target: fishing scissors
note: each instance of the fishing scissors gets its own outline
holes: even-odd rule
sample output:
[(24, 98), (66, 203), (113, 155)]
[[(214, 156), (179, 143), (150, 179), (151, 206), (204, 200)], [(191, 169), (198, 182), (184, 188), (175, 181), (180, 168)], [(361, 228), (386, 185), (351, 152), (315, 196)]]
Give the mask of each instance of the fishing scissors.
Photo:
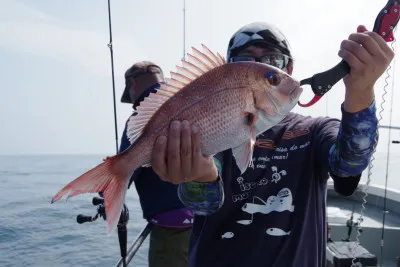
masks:
[[(347, 75), (350, 71), (350, 67), (347, 62), (343, 60), (332, 68), (326, 71), (316, 74), (309, 78), (300, 81), (300, 85), (311, 85), (312, 91), (314, 92), (314, 96), (312, 100), (305, 104), (298, 102), (299, 106), (304, 107), (308, 107), (314, 104), (321, 99), (323, 95), (327, 93), (337, 82)], [(382, 36), (386, 42), (390, 42), (394, 40), (393, 31), (397, 24), (400, 18), (400, 11), (399, 13), (400, 5), (399, 0), (389, 0), (384, 8), (380, 12), (376, 18), (373, 30), (375, 32)]]

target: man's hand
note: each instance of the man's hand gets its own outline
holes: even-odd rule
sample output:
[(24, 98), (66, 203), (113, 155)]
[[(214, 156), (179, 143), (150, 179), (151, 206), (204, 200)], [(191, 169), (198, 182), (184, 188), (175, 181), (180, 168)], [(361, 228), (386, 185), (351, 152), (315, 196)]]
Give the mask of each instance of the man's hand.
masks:
[(209, 182), (217, 180), (218, 172), (212, 156), (208, 157), (203, 157), (201, 149), (199, 128), (193, 124), (192, 127), (188, 121), (178, 122), (180, 121), (173, 121), (170, 126), (168, 137), (162, 136), (159, 137), (154, 145), (151, 164), (153, 169), (159, 176), (162, 180), (177, 184), (187, 181)]
[(374, 32), (367, 31), (366, 26), (360, 25), (357, 29), (357, 33), (351, 34), (347, 40), (342, 41), (338, 55), (349, 64), (351, 68), (350, 73), (344, 79), (346, 90), (346, 95), (344, 105), (344, 109), (348, 112), (357, 112), (369, 106), (372, 102), (374, 98), (374, 92), (373, 88), (375, 83), (388, 67), (394, 57), (394, 52), (381, 36)]

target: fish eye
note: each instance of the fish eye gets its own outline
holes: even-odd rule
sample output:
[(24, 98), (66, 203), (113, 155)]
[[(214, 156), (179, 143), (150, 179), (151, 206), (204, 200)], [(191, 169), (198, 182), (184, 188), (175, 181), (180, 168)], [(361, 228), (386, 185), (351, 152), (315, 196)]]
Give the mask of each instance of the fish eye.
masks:
[(269, 83), (274, 86), (276, 86), (280, 84), (281, 80), (281, 79), (277, 73), (273, 71), (271, 71), (266, 74), (266, 78), (267, 78)]

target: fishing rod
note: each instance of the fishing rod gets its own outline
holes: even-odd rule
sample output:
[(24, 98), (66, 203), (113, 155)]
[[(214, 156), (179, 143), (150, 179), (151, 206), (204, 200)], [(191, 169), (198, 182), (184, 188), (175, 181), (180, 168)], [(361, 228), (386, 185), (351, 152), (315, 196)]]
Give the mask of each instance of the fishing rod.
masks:
[[(117, 225), (118, 231), (118, 236), (120, 248), (121, 261), (124, 267), (128, 265), (126, 264), (127, 248), (127, 224), (129, 220), (129, 211), (127, 207), (124, 202), (122, 211)], [(108, 0), (108, 9), (109, 31), (109, 41), (108, 46), (110, 50), (111, 60), (111, 69), (112, 79), (113, 97), (114, 117), (115, 139), (116, 153), (118, 154), (119, 150), (118, 141), (117, 114), (116, 109), (115, 84), (114, 66), (113, 47), (112, 31), (111, 16), (111, 9), (110, 0)], [(98, 206), (96, 215), (94, 217), (81, 214), (77, 215), (77, 223), (81, 224), (83, 223), (96, 221), (98, 217), (102, 217), (106, 221), (105, 202), (104, 204), (103, 192), (99, 192), (99, 197), (95, 197), (92, 199), (92, 203), (94, 206)]]
[(149, 234), (150, 233), (153, 226), (153, 224), (149, 223), (147, 223), (147, 224), (142, 230), (138, 236), (135, 240), (131, 245), (127, 253), (127, 255), (125, 261), (126, 265), (124, 265), (124, 263), (123, 258), (120, 259), (115, 266), (115, 267), (119, 267), (128, 265), (131, 261)]
[(109, 27), (109, 42), (108, 46), (110, 50), (111, 62), (112, 82), (113, 94), (113, 98), (114, 118), (115, 138), (116, 149), (116, 153), (118, 153), (119, 149), (118, 142), (118, 138), (117, 119), (116, 105), (115, 88), (114, 68), (113, 48), (112, 31), (111, 19), (110, 0), (108, 0), (108, 7)]
[[(398, 126), (388, 126), (380, 125), (382, 126), (378, 126), (380, 127), (378, 128), (389, 129), (389, 132), (391, 129), (396, 130), (400, 130), (400, 127)], [(394, 144), (400, 144), (400, 140), (392, 140), (391, 143)], [(390, 136), (389, 139), (390, 141)]]
[[(151, 223), (147, 223), (133, 243), (131, 245), (127, 252), (125, 253), (125, 257), (121, 257), (121, 258), (114, 267), (119, 267), (123, 266), (124, 267), (128, 265), (136, 254), (139, 249), (148, 235), (149, 235), (153, 226)], [(183, 0), (183, 59), (187, 58), (186, 57), (186, 0)], [(111, 39), (111, 16), (109, 15), (110, 27), (110, 41)], [(110, 6), (109, 8), (109, 14), (110, 14)], [(108, 3), (110, 3), (110, 0), (108, 0)]]
[[(127, 266), (126, 260), (127, 250), (127, 224), (129, 220), (129, 211), (127, 207), (124, 202), (123, 207), (117, 227), (118, 229), (118, 236), (120, 248), (121, 261), (123, 262), (123, 267)], [(109, 32), (109, 42), (108, 46), (110, 50), (111, 67), (112, 77), (113, 99), (114, 117), (115, 135), (116, 153), (120, 152), (119, 151), (118, 142), (117, 115), (116, 108), (115, 85), (114, 65), (113, 48), (112, 30), (111, 13), (111, 9), (110, 0), (108, 0), (108, 10)]]

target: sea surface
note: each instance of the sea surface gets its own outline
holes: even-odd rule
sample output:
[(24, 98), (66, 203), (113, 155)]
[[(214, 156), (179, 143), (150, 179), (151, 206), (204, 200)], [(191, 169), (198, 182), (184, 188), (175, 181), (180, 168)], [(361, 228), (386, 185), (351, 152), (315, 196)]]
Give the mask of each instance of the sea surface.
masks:
[[(67, 201), (63, 200), (50, 204), (52, 196), (67, 183), (100, 162), (104, 155), (62, 156), (0, 156), (0, 267), (17, 266), (65, 267), (76, 266), (102, 266), (106, 267), (115, 266), (120, 257), (120, 252), (117, 231), (107, 237), (107, 226), (102, 217), (91, 223), (77, 224), (76, 219), (78, 214), (82, 214), (94, 216), (96, 212), (96, 207), (92, 205), (92, 198), (98, 194), (89, 194), (81, 195), (71, 198)], [(128, 245), (133, 242), (147, 222), (143, 218), (136, 192), (133, 186), (127, 193), (126, 203), (129, 209), (130, 217), (128, 225)], [(142, 267), (147, 266), (148, 240), (147, 238), (129, 266), (135, 266)]]
[[(84, 267), (95, 266), (115, 266), (119, 259), (120, 255), (117, 231), (108, 237), (106, 223), (101, 217), (93, 223), (77, 224), (76, 219), (77, 214), (95, 215), (96, 207), (92, 205), (92, 198), (98, 194), (87, 194), (74, 197), (67, 201), (62, 200), (50, 205), (51, 197), (67, 183), (89, 169), (97, 165), (105, 155), (29, 155), (25, 156), (0, 156), (0, 267), (17, 266), (80, 266)], [(134, 241), (147, 222), (143, 219), (136, 191), (133, 186), (128, 192), (126, 201), (130, 214), (130, 219), (128, 225), (128, 245)], [(384, 185), (386, 176), (386, 155), (382, 153), (376, 153), (371, 179), (373, 184)], [(390, 159), (388, 182), (388, 186), (400, 191), (400, 153), (392, 153)], [(147, 267), (148, 240), (147, 238), (129, 266)], [(367, 171), (362, 175), (365, 182)]]

